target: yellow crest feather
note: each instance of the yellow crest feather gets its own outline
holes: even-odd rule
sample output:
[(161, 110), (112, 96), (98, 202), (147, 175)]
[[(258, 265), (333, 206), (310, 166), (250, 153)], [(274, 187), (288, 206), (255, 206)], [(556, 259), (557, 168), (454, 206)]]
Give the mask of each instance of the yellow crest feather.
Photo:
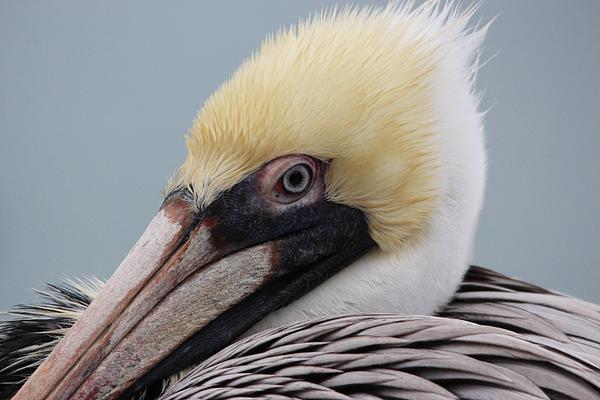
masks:
[(467, 39), (466, 25), (475, 8), (459, 13), (450, 3), (443, 6), (431, 2), (419, 7), (391, 5), (381, 9), (346, 9), (324, 13), (266, 39), (259, 51), (247, 60), (205, 103), (186, 138), (189, 154), (174, 181), (174, 187), (188, 186), (193, 188), (200, 206), (206, 206), (217, 196), (272, 159), (287, 154), (306, 154), (331, 162), (327, 179), (327, 195), (330, 200), (361, 209), (367, 216), (373, 238), (383, 250), (397, 249), (422, 230), (435, 207), (439, 193), (439, 160), (436, 139), (436, 115), (431, 102), (433, 76), (444, 53), (444, 46)]

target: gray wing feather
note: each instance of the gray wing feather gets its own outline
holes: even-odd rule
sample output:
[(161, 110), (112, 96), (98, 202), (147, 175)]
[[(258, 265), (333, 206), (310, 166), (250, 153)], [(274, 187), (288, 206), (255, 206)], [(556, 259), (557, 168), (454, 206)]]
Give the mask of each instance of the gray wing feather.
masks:
[(232, 399), (241, 394), (250, 398), (266, 398), (271, 395), (302, 399), (314, 398), (357, 399), (492, 399), (496, 400), (567, 399), (600, 399), (600, 373), (593, 366), (578, 362), (571, 355), (557, 352), (526, 340), (516, 333), (494, 326), (485, 326), (455, 319), (432, 317), (406, 317), (387, 315), (366, 315), (322, 319), (304, 322), (269, 331), (244, 339), (199, 365), (186, 377), (167, 390), (161, 399), (171, 400), (217, 398)]
[(452, 302), (435, 317), (376, 315), (330, 317), (295, 324), (263, 332), (238, 342), (204, 362), (164, 393), (161, 400), (254, 398), (293, 399), (456, 399), (520, 400), (543, 399), (600, 399), (600, 307), (575, 299), (478, 267), (472, 267)]

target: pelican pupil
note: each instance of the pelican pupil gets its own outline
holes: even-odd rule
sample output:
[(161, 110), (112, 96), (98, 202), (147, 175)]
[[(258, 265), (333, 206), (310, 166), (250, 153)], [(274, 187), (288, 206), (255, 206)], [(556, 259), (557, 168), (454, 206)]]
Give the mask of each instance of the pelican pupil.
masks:
[(292, 186), (299, 186), (302, 182), (304, 177), (301, 172), (296, 171), (291, 174), (289, 179)]
[(283, 183), (284, 189), (288, 192), (293, 194), (297, 194), (303, 192), (307, 188), (310, 183), (311, 177), (311, 172), (309, 168), (304, 164), (300, 164), (293, 167), (287, 171), (284, 175), (283, 179)]

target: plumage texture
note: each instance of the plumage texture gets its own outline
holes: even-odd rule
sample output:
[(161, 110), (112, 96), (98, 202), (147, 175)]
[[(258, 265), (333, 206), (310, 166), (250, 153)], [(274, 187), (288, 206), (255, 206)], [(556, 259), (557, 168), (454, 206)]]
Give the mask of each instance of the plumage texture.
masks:
[(263, 332), (238, 342), (200, 365), (163, 395), (160, 400), (254, 398), (303, 399), (468, 399), (472, 398), (525, 400), (559, 398), (592, 399), (600, 396), (600, 378), (598, 371), (562, 354), (544, 349), (504, 329), (479, 325), (454, 319), (419, 316), (368, 315), (364, 316), (332, 317), (298, 323), (282, 328)]
[[(503, 400), (508, 399), (600, 399), (600, 306), (566, 296), (478, 267), (471, 267), (453, 301), (437, 317), (384, 315), (369, 315), (325, 318), (302, 322), (263, 332), (235, 343), (204, 362), (183, 378), (180, 373), (149, 393), (140, 393), (137, 398), (165, 400), (249, 398), (298, 399), (450, 399), (454, 398)], [(13, 321), (0, 323), (0, 399), (7, 399), (33, 369), (6, 368), (19, 360), (21, 366), (39, 362), (41, 354), (35, 350), (43, 346), (46, 354), (95, 295), (88, 288), (56, 285), (45, 302), (50, 306), (20, 306)]]
[(394, 3), (385, 8), (346, 8), (323, 13), (266, 39), (259, 51), (247, 60), (205, 103), (193, 124), (187, 137), (188, 157), (167, 192), (185, 185), (194, 190), (200, 207), (208, 204), (220, 194), (272, 159), (289, 154), (307, 154), (331, 162), (327, 177), (327, 195), (330, 200), (363, 210), (368, 217), (372, 236), (381, 249), (396, 250), (419, 236), (437, 205), (445, 183), (440, 173), (440, 135), (444, 134), (435, 102), (435, 90), (443, 61), (460, 52), (460, 77), (466, 90), (470, 92), (479, 48), (485, 29), (467, 28), (475, 7), (460, 12), (451, 2), (444, 5), (431, 1), (416, 9), (411, 1), (401, 6)]
[(200, 365), (182, 380), (168, 390), (161, 400), (250, 398), (300, 399), (454, 399), (574, 399), (583, 400), (600, 399), (600, 307), (580, 300), (560, 295), (527, 283), (482, 268), (472, 267), (455, 298), (440, 314), (447, 318), (374, 315), (324, 318), (263, 332), (234, 344)]
[(55, 346), (99, 292), (104, 283), (96, 278), (67, 280), (59, 284), (46, 284), (44, 289), (36, 292), (42, 297), (42, 303), (31, 305), (18, 305), (6, 314), (12, 319), (8, 322), (0, 322), (0, 399), (7, 399), (17, 390), (50, 353)]
[(484, 268), (472, 267), (467, 275), (454, 299), (439, 315), (446, 317), (465, 320), (484, 325), (501, 327), (517, 333), (526, 340), (557, 352), (564, 353), (598, 370), (600, 369), (600, 306), (578, 299), (558, 294), (543, 288), (502, 275)]

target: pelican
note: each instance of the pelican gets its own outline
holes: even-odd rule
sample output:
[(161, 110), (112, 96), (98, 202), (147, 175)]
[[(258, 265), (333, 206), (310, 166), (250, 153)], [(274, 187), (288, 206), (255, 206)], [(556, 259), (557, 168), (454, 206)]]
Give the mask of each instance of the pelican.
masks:
[(469, 267), (475, 230), (484, 192), (485, 166), (483, 119), (474, 85), (481, 46), (487, 27), (470, 24), (476, 6), (462, 11), (451, 3), (428, 2), (421, 6), (391, 4), (382, 8), (347, 8), (323, 13), (267, 38), (259, 49), (203, 105), (186, 138), (188, 157), (166, 188), (164, 202), (136, 244), (106, 283), (90, 280), (48, 286), (43, 304), (15, 308), (16, 318), (0, 327), (0, 381), (4, 395), (15, 400), (38, 400), (156, 398), (173, 400), (214, 398), (423, 399), (600, 399), (600, 307), (477, 267)]

